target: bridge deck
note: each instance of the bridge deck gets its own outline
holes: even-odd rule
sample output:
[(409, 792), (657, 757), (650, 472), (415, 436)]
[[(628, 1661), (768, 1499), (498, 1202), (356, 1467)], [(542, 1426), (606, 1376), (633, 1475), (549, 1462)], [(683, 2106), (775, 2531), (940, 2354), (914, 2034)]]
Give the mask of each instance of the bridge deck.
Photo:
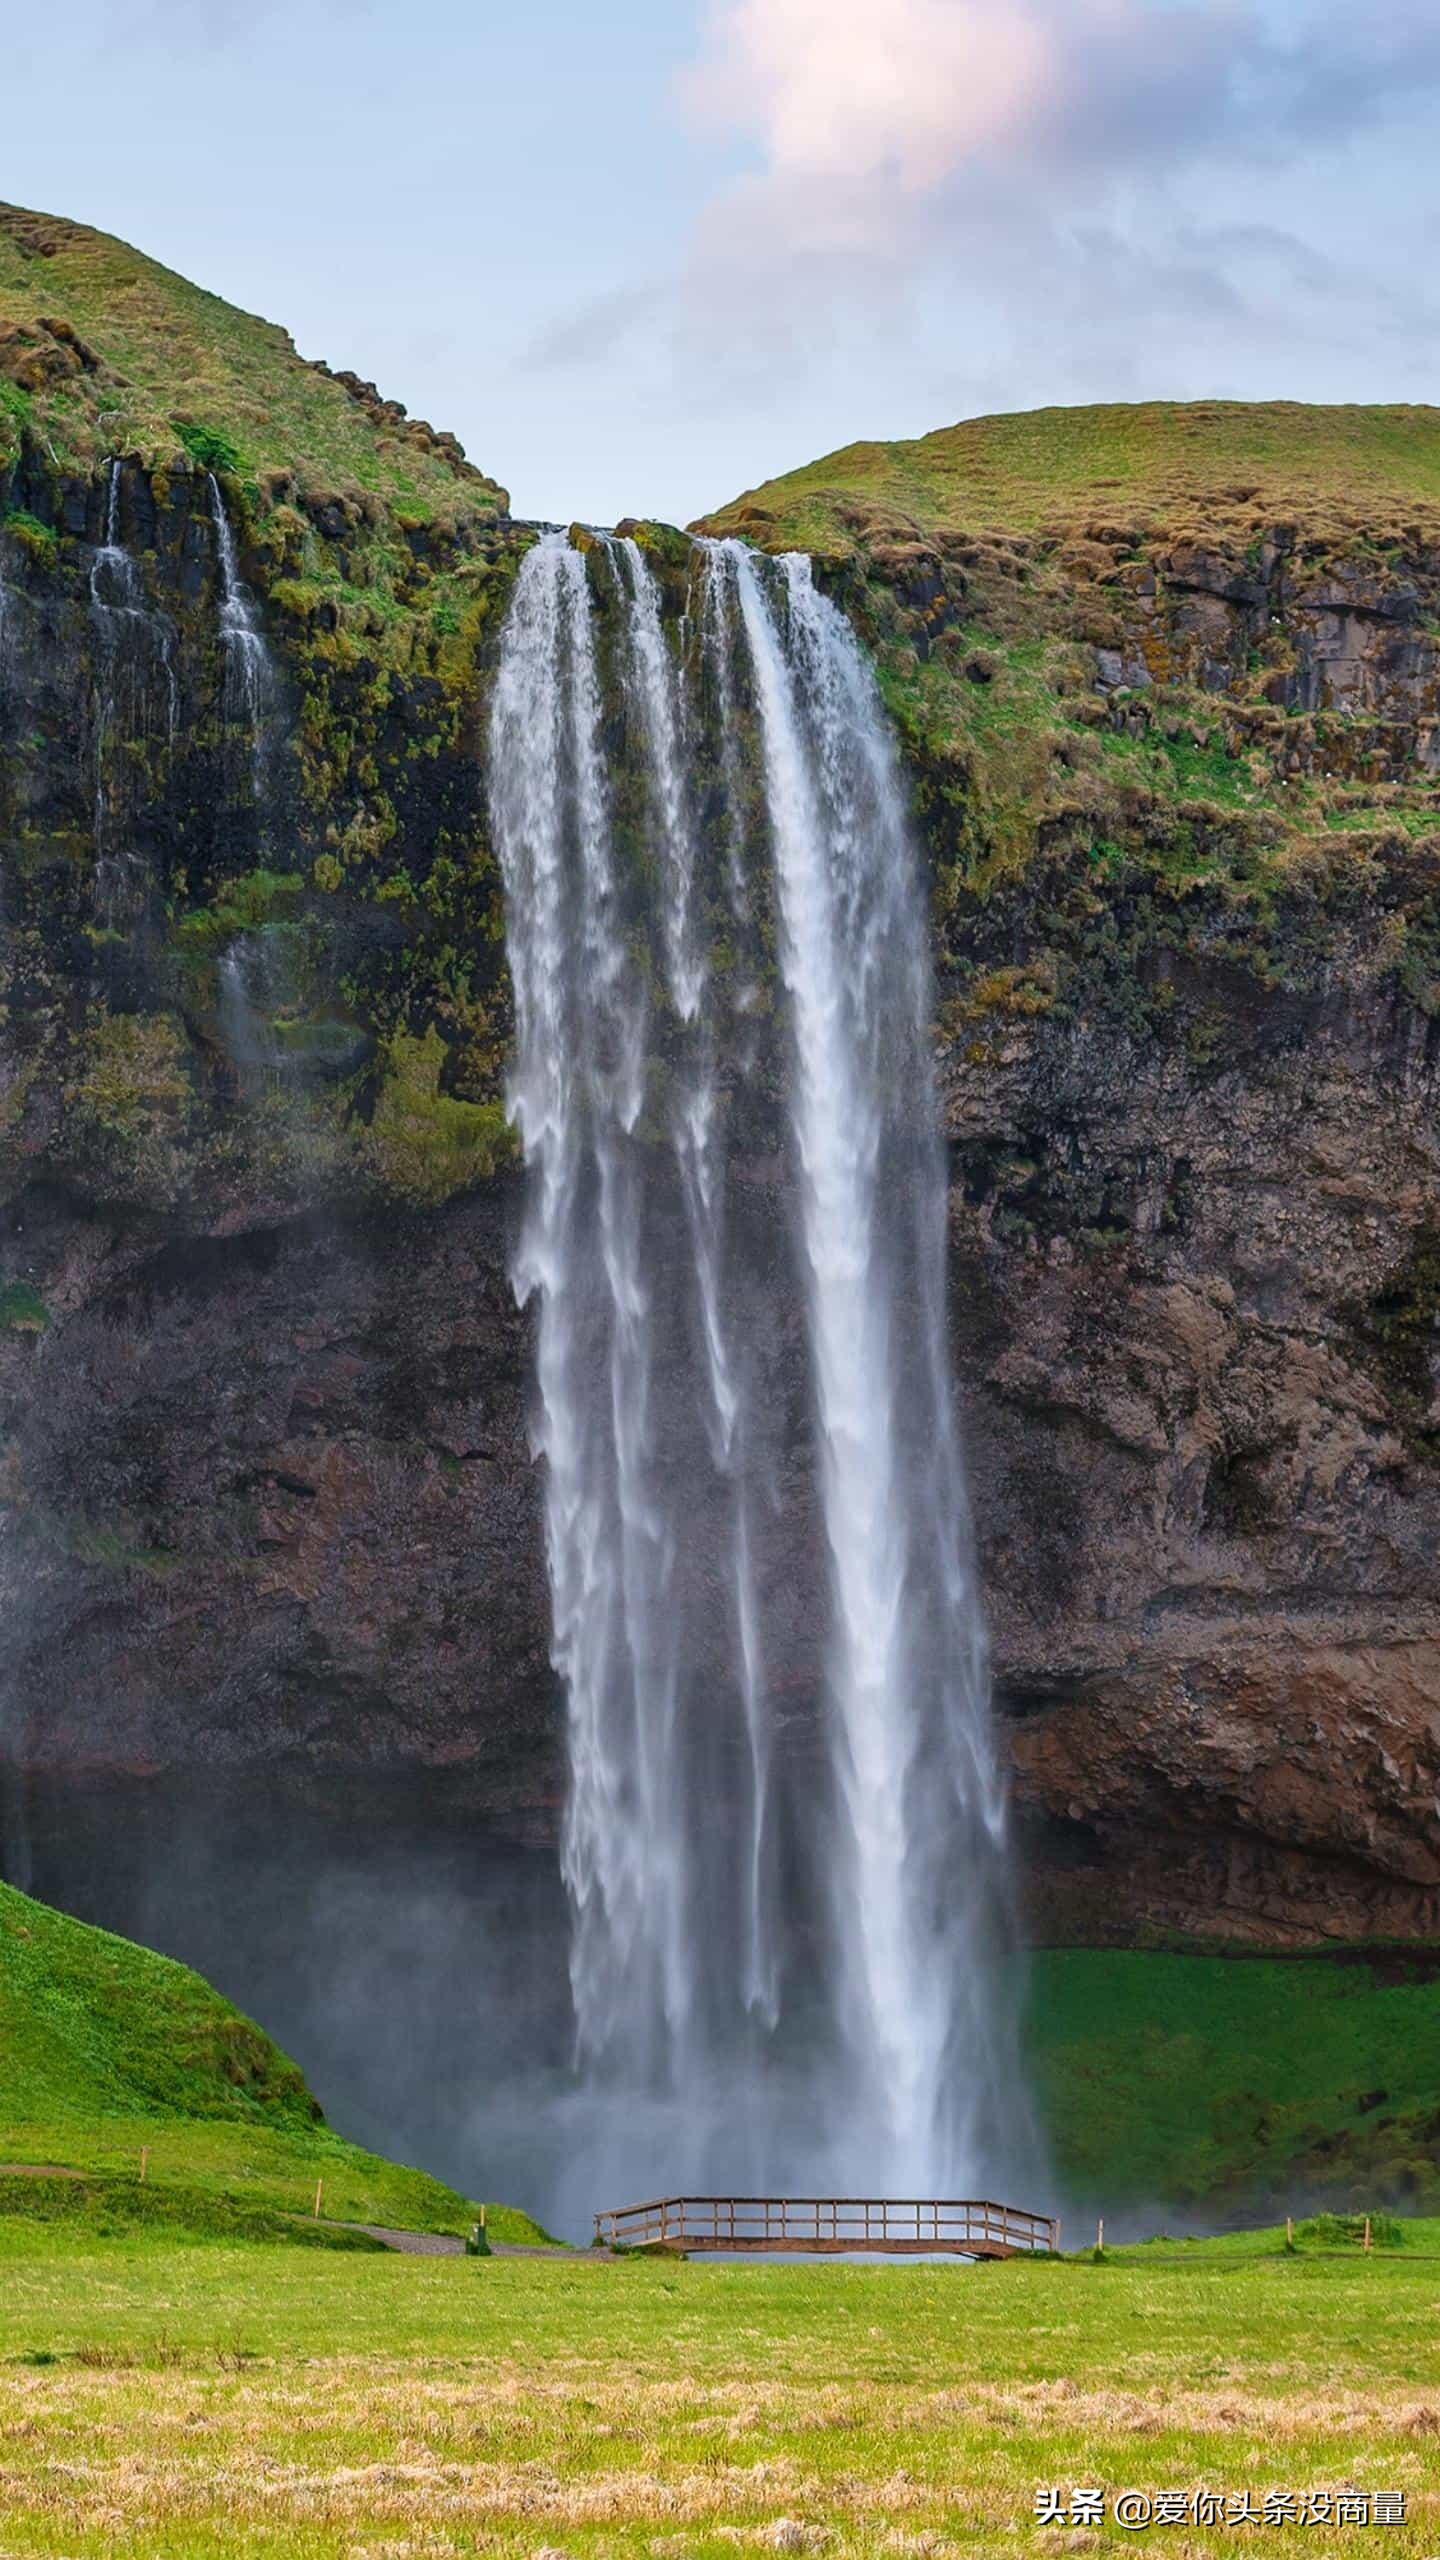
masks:
[(687, 2254), (812, 2254), (957, 2255), (994, 2260), (1056, 2249), (1060, 2229), (1056, 2218), (984, 2200), (710, 2196), (664, 2198), (595, 2214), (595, 2242), (622, 2248), (672, 2249)]

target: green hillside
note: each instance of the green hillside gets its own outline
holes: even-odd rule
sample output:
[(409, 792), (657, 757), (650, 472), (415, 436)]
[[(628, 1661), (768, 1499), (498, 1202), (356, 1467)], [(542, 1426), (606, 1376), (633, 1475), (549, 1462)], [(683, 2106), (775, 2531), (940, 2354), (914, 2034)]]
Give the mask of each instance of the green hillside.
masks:
[(1311, 2202), (1440, 2210), (1440, 1963), (1433, 1954), (1279, 1958), (1076, 1948), (1038, 1951), (1029, 1966), (1029, 2057), (1034, 2093), (1063, 2191), (1073, 2201), (1116, 2210), (1123, 2204), (1306, 2209)]
[(779, 534), (826, 554), (855, 541), (857, 504), (906, 512), (925, 527), (961, 532), (1059, 532), (1100, 518), (1222, 534), (1227, 522), (1269, 511), (1341, 533), (1350, 526), (1374, 539), (1421, 523), (1440, 533), (1440, 409), (1408, 405), (1345, 406), (1209, 401), (1038, 410), (969, 420), (910, 441), (854, 443), (747, 493), (706, 520), (708, 528)]
[[(204, 2234), (335, 2240), (328, 2224), (360, 2223), (463, 2233), (476, 2216), (477, 2204), (422, 2172), (381, 2160), (332, 2133), (300, 2071), (258, 2027), (185, 1967), (140, 1946), (91, 1928), (0, 1884), (0, 2214), (99, 2222), (108, 2229), (161, 2221)], [(545, 2236), (522, 2214), (492, 2206), (488, 2217), (494, 2237), (537, 2241)], [(38, 2169), (81, 2173), (80, 2177), (21, 2175)], [(313, 2216), (317, 2182), (323, 2182), (321, 2223)]]
[(353, 500), (378, 499), (404, 508), (413, 517), (455, 524), (504, 510), (505, 493), (466, 462), (459, 445), (359, 383), (302, 360), (285, 329), (240, 311), (119, 241), (67, 220), (0, 204), (0, 459), (22, 424), (31, 422), (58, 461), (83, 470), (114, 451), (160, 466), (185, 456)]

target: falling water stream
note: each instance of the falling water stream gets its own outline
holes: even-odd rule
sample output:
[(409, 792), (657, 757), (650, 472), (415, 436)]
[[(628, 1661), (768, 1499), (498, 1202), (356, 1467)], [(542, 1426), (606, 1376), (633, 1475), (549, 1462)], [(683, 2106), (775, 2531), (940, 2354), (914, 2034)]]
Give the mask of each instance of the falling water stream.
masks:
[(923, 894), (878, 691), (844, 618), (816, 591), (806, 559), (765, 560), (732, 543), (696, 545), (684, 624), (667, 623), (655, 574), (634, 542), (599, 536), (585, 554), (557, 534), (526, 556), (504, 637), (491, 738), (491, 797), (505, 882), (518, 1037), (511, 1100), (529, 1172), (515, 1287), (537, 1309), (537, 1451), (543, 1460), (555, 1664), (569, 1719), (570, 1786), (562, 1855), (571, 1907), (578, 2080), (567, 2132), (577, 2201), (688, 2183), (958, 2195), (1006, 2166), (1022, 2135), (1010, 2009), (999, 1987), (1005, 1911), (1004, 1807), (991, 1747), (987, 1667), (945, 1333), (945, 1173), (928, 1047), (931, 1005)]
[(243, 727), (247, 737), (252, 788), (257, 808), (263, 801), (266, 726), (275, 688), (274, 672), (254, 597), (241, 578), (234, 535), (215, 473), (206, 474), (220, 580), (219, 628), (223, 657), (222, 711), (226, 722)]
[(117, 746), (160, 729), (171, 744), (178, 733), (180, 706), (173, 633), (168, 622), (148, 604), (138, 564), (122, 539), (120, 513), (122, 481), (119, 457), (112, 460), (108, 477), (104, 534), (90, 565), (89, 600), (96, 645), (92, 815), (97, 889), (104, 908), (121, 907), (134, 884), (132, 859), (120, 845), (113, 774)]

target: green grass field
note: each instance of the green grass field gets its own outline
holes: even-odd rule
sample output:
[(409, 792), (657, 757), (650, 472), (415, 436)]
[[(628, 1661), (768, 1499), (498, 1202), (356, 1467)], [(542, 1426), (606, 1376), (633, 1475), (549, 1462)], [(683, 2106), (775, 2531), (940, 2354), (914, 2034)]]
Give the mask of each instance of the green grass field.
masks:
[(1315, 2199), (1440, 2209), (1440, 1990), (1433, 1956), (1275, 1959), (1145, 1951), (1064, 1949), (1039, 1952), (1029, 1964), (1030, 2069), (1036, 2102), (1065, 2191), (1088, 2205), (1161, 2204), (1219, 2207), (1259, 2197), (1280, 2210)]
[[(1357, 2223), (1300, 2224), (1293, 2255), (1276, 2228), (1109, 2248), (1101, 2258), (1072, 2206), (1068, 2258), (987, 2268), (396, 2257), (337, 2226), (355, 2221), (462, 2230), (475, 2205), (427, 2176), (356, 2151), (327, 2129), (299, 2072), (261, 2031), (184, 1968), (0, 1888), (0, 2048), (6, 2072), (0, 2183), (0, 2560), (438, 2560), (484, 2552), (531, 2560), (713, 2560), (750, 2549), (942, 2559), (970, 2552), (1083, 2550), (1133, 2538), (1114, 2525), (1036, 2522), (1037, 2489), (1247, 2492), (1405, 2491), (1413, 2520), (1390, 2531), (1395, 2551), (1433, 2552), (1440, 2534), (1440, 2221), (1375, 2222), (1368, 2256)], [(1218, 2168), (1254, 2139), (1245, 2092), (1263, 2065), (1290, 2139), (1383, 2065), (1402, 2093), (1423, 2084), (1428, 1987), (1351, 1968), (1071, 1952), (1035, 1962), (1036, 2062), (1077, 2180), (1086, 2162), (1113, 2218), (1126, 2180)], [(1306, 2525), (1306, 2548), (1338, 2554), (1357, 2529)], [(540, 2237), (524, 2217), (491, 2209), (495, 2239)], [(1195, 2527), (1168, 2546), (1191, 2555), (1231, 2545)], [(321, 2177), (325, 2219), (305, 2219)]]
[[(1276, 2234), (1228, 2246), (996, 2267), (803, 2267), (345, 2258), (235, 2245), (56, 2247), (53, 2233), (12, 2221), (0, 2227), (0, 2546), (9, 2560), (209, 2560), (381, 2560), (479, 2553), (711, 2560), (748, 2551), (825, 2551), (942, 2560), (949, 2554), (1110, 2549), (1144, 2536), (1034, 2522), (1039, 2487), (1229, 2492), (1402, 2489), (1412, 2512), (1384, 2547), (1418, 2556), (1440, 2548), (1440, 2232), (1417, 2230), (1390, 2256), (1276, 2254)], [(1255, 2545), (1244, 2533), (1158, 2530), (1162, 2547), (1188, 2556)], [(1356, 2528), (1305, 2527), (1306, 2551), (1353, 2552)]]

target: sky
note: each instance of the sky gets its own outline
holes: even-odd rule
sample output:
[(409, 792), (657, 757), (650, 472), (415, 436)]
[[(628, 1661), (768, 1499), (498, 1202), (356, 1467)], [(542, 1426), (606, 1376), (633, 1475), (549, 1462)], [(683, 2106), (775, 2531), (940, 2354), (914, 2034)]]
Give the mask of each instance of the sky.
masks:
[(34, 9), (0, 0), (6, 90), (0, 196), (113, 231), (234, 302), (284, 323), (304, 354), (354, 368), (461, 441), (525, 516), (602, 523), (641, 513), (683, 522), (773, 475), (857, 439), (907, 437), (986, 411), (1149, 396), (1440, 401), (1440, 5), (1431, 0), (912, 0), (272, 0), (67, 0), (63, 50)]

